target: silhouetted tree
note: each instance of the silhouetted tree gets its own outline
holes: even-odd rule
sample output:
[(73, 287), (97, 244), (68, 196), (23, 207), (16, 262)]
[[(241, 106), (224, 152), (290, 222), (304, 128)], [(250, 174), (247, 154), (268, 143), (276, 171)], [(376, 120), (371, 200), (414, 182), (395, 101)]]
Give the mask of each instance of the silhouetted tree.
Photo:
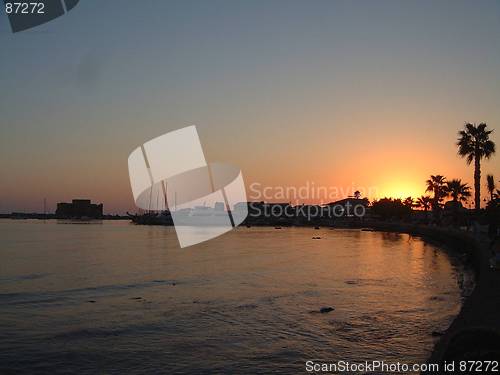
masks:
[(390, 219), (395, 218), (400, 219), (407, 216), (411, 213), (411, 208), (404, 205), (401, 199), (383, 198), (373, 202), (371, 208), (372, 213), (379, 216), (384, 219)]
[(418, 198), (416, 203), (416, 207), (421, 208), (426, 212), (431, 208), (431, 204), (432, 200), (431, 197), (427, 196), (422, 196)]
[(360, 199), (361, 195), (361, 192), (357, 190), (354, 192), (354, 198), (356, 199)]
[(496, 187), (494, 177), (494, 176), (490, 174), (488, 175), (487, 176), (487, 189), (490, 195), (490, 201), (493, 201), (495, 194)]
[(407, 197), (403, 202), (403, 206), (404, 205), (409, 208), (412, 209), (414, 206), (414, 199), (410, 196), (411, 197)]
[(433, 210), (437, 210), (440, 206), (442, 199), (447, 195), (445, 187), (446, 187), (445, 183), (446, 181), (445, 177), (441, 175), (431, 175), (430, 178), (426, 182), (427, 187), (425, 192), (431, 192), (434, 194), (431, 205)]
[(488, 159), (495, 153), (495, 144), (489, 137), (493, 130), (486, 130), (487, 125), (484, 122), (478, 125), (467, 123), (464, 129), (459, 132), (459, 137), (457, 141), (458, 153), (461, 157), (464, 157), (469, 165), (474, 161), (474, 181), (475, 203), (475, 209), (480, 211), (480, 180), (481, 174), (480, 167), (481, 159), (485, 158)]
[(471, 195), (470, 188), (467, 183), (462, 183), (461, 179), (455, 179), (446, 182), (446, 191), (452, 198), (454, 202), (462, 201), (466, 201)]

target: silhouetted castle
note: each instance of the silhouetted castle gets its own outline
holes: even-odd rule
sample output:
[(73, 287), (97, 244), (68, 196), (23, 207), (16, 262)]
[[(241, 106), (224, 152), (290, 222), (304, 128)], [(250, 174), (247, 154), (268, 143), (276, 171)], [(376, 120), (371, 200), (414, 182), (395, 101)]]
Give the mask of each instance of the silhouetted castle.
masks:
[(73, 199), (71, 203), (57, 203), (56, 216), (58, 218), (91, 218), (95, 219), (102, 218), (103, 214), (103, 204), (92, 204), (91, 200), (83, 199)]

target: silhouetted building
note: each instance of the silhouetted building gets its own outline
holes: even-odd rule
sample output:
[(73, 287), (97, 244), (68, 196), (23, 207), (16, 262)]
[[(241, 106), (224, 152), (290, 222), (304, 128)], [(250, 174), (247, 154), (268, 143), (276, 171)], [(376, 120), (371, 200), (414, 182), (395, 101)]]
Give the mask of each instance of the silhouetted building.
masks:
[(335, 209), (337, 213), (342, 213), (346, 216), (352, 216), (356, 213), (353, 211), (357, 208), (363, 207), (365, 212), (368, 209), (369, 203), (368, 199), (364, 198), (363, 199), (350, 197), (333, 202), (329, 203), (326, 205), (332, 209)]
[(92, 204), (91, 200), (83, 199), (73, 199), (71, 203), (57, 203), (56, 218), (88, 218), (97, 219), (102, 218), (103, 214), (103, 204)]

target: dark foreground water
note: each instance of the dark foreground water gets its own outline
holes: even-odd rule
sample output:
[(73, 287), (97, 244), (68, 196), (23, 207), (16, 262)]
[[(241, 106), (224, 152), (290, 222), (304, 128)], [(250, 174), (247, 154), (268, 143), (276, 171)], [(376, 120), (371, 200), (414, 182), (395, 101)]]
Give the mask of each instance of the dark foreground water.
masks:
[[(92, 224), (0, 220), (0, 373), (167, 373), (229, 373), (233, 374), (278, 373), (290, 374), (305, 373), (305, 360), (336, 361), (386, 360), (412, 363), (426, 361), (435, 340), (430, 333), (445, 329), (459, 310), (461, 301), (460, 283), (469, 281), (458, 262), (436, 247), (404, 234), (305, 228), (241, 228), (208, 242), (179, 250), (173, 228), (137, 226), (124, 222), (107, 222)], [(326, 306), (335, 307), (334, 311), (324, 314), (316, 312)]]

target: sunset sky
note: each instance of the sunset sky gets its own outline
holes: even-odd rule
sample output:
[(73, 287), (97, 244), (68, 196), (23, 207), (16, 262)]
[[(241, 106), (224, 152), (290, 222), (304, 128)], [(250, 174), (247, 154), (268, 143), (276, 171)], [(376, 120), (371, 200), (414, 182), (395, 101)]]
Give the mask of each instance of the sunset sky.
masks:
[[(12, 34), (5, 14), (0, 12), (0, 116), (0, 212), (43, 210), (43, 197), (53, 211), (57, 202), (79, 197), (104, 203), (105, 213), (135, 211), (128, 178), (127, 159), (130, 152), (145, 141), (177, 128), (196, 124), (208, 161), (224, 161), (241, 167), (247, 186), (256, 181), (263, 186), (302, 186), (308, 181), (320, 186), (376, 188), (378, 196), (418, 196), (423, 194), (429, 174), (442, 174), (449, 178), (461, 178), (473, 186), (473, 169), (457, 156), (456, 137), (465, 122), (486, 122), (494, 131), (492, 138), (500, 146), (500, 1), (322, 1), (234, 0), (222, 1), (112, 1), (84, 0), (67, 15), (28, 31)], [(483, 162), (482, 174), (493, 173), (500, 181), (500, 149), (491, 160)]]

